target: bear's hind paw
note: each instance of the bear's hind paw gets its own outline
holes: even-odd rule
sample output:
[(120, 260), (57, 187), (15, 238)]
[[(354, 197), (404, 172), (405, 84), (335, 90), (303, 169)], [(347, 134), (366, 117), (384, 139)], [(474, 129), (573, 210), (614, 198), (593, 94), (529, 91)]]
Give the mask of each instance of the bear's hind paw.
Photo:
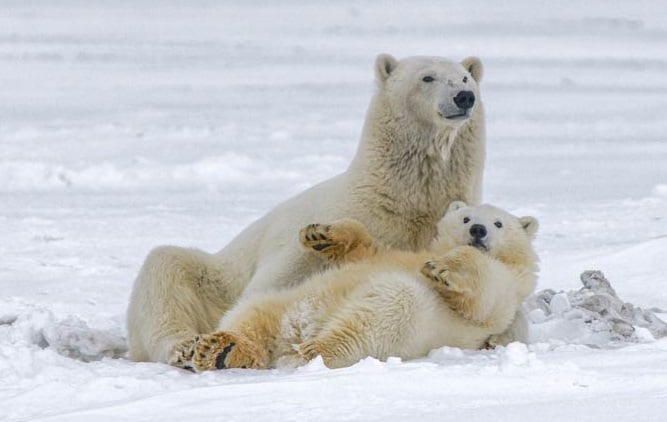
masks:
[(193, 359), (197, 343), (201, 336), (194, 336), (194, 337), (178, 344), (174, 348), (171, 356), (168, 361), (168, 364), (184, 369), (193, 370), (192, 359)]
[(199, 341), (193, 359), (194, 366), (196, 371), (219, 369), (242, 368), (248, 368), (259, 369), (267, 367), (266, 357), (261, 354), (251, 342), (240, 336), (230, 333), (220, 331), (211, 334), (203, 335)]

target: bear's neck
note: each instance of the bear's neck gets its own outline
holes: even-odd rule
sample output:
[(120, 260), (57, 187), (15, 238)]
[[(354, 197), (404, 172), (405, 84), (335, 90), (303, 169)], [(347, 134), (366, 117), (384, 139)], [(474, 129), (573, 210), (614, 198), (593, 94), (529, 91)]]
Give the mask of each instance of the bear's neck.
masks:
[(426, 225), (435, 225), (443, 215), (450, 199), (467, 199), (462, 197), (457, 197), (457, 192), (448, 192), (448, 185), (462, 185), (452, 180), (452, 170), (448, 163), (451, 148), (457, 134), (454, 128), (438, 128), (434, 125), (420, 124), (410, 120), (405, 116), (398, 116), (382, 103), (383, 99), (377, 94), (370, 105), (359, 148), (349, 170), (353, 178), (352, 183), (353, 189), (362, 198), (368, 198), (377, 202), (369, 205), (386, 213)]

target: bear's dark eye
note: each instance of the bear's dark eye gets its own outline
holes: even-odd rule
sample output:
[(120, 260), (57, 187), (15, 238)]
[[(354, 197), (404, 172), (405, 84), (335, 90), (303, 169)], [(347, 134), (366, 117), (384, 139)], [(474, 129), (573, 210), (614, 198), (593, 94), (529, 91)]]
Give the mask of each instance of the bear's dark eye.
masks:
[(467, 76), (464, 76), (463, 79), (463, 83), (467, 83), (468, 81), (468, 80)]
[(426, 76), (422, 78), (422, 81), (425, 82), (433, 82), (434, 80), (435, 79), (431, 76)]
[(465, 224), (467, 224), (470, 220), (470, 218), (468, 217), (464, 217), (463, 222)]
[(499, 221), (497, 221), (493, 224), (498, 228), (502, 228), (503, 224)]

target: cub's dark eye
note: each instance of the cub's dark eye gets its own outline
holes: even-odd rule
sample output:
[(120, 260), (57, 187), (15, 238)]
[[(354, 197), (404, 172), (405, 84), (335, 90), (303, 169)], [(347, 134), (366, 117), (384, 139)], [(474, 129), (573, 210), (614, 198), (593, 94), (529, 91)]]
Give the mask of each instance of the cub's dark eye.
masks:
[(493, 224), (498, 228), (502, 228), (503, 224), (499, 221), (497, 221)]
[(431, 76), (426, 76), (422, 78), (422, 81), (425, 82), (433, 82), (435, 79)]
[(468, 217), (464, 217), (463, 222), (465, 224), (467, 224), (470, 220), (470, 218)]
[(468, 81), (468, 80), (467, 76), (464, 76), (463, 79), (463, 83), (467, 83)]

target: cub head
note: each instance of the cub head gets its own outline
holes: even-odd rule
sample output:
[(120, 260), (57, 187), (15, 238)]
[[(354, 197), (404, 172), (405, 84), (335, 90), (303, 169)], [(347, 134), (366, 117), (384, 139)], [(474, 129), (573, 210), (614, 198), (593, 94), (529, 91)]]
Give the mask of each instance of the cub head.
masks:
[(459, 63), (439, 57), (410, 57), (398, 60), (387, 54), (382, 54), (377, 57), (375, 67), (376, 78), (380, 91), (384, 94), (393, 110), (394, 115), (406, 116), (422, 124), (434, 124), (438, 126), (458, 127), (468, 120), (479, 103), (479, 94), (478, 85), (482, 76), (482, 63), (477, 57), (469, 57)]
[(501, 209), (491, 205), (469, 206), (460, 200), (451, 203), (446, 214), (439, 224), (438, 228), (440, 240), (452, 246), (458, 246), (469, 245), (502, 261), (509, 263), (534, 263), (536, 259), (532, 247), (532, 240), (538, 228), (538, 221), (533, 217), (517, 217)]

